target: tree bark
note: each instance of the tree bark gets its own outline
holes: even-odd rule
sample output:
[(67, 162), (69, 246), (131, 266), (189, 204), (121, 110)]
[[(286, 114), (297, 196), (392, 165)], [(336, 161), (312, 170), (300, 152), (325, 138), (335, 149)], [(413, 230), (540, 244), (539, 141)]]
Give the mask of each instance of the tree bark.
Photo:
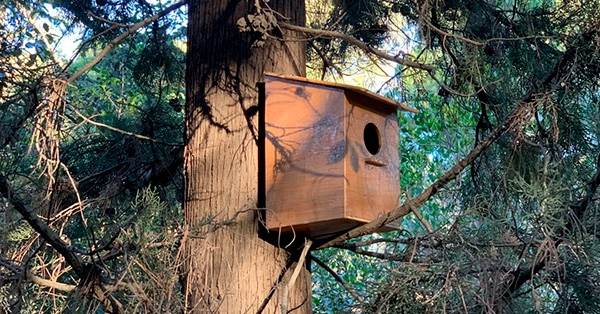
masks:
[[(195, 313), (278, 313), (283, 288), (291, 272), (285, 269), (290, 266), (287, 252), (259, 239), (258, 235), (257, 188), (258, 177), (257, 118), (248, 108), (257, 105), (256, 83), (263, 80), (263, 72), (270, 71), (284, 74), (305, 75), (305, 46), (303, 42), (288, 38), (284, 33), (284, 41), (271, 37), (261, 48), (251, 47), (257, 34), (239, 32), (236, 25), (238, 19), (256, 11), (255, 1), (229, 0), (190, 0), (188, 8), (189, 12), (186, 87), (185, 179), (186, 183), (184, 206), (185, 222), (190, 234), (185, 242), (184, 281), (188, 311)], [(288, 291), (288, 308), (296, 313), (311, 313), (310, 273), (304, 268), (292, 290)], [(272, 0), (267, 5), (297, 25), (305, 25), (305, 9), (303, 0)], [(235, 219), (234, 224), (217, 224), (222, 227), (212, 233), (216, 222), (221, 222)]]

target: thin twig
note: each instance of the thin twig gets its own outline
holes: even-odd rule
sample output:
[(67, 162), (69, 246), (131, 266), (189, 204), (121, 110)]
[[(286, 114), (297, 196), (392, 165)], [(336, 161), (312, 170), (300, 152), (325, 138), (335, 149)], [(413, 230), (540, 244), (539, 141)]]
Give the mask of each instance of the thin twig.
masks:
[(446, 37), (454, 38), (460, 41), (462, 41), (469, 44), (480, 47), (485, 45), (485, 43), (473, 40), (460, 35), (449, 33), (438, 28), (431, 23), (424, 19), (423, 20), (427, 26), (443, 36)]
[[(422, 224), (429, 233), (433, 233), (433, 230), (430, 224), (422, 215), (416, 207), (412, 206), (412, 202), (406, 202), (409, 206), (409, 208)], [(409, 191), (405, 191), (405, 195), (407, 196), (407, 200), (410, 200), (411, 198)]]
[(74, 290), (77, 286), (58, 282), (42, 278), (33, 274), (30, 269), (27, 269), (27, 267), (16, 265), (13, 261), (6, 259), (2, 256), (0, 256), (0, 266), (4, 267), (10, 271), (16, 274), (20, 278), (24, 277), (22, 272), (26, 272), (26, 280), (29, 282), (61, 291), (69, 292)]
[(31, 283), (57, 290), (66, 292), (70, 292), (76, 289), (76, 286), (59, 282), (48, 280), (32, 274), (29, 271), (27, 274), (27, 281)]
[(311, 255), (310, 258), (331, 275), (337, 282), (341, 284), (344, 289), (355, 299), (360, 303), (363, 305), (364, 301), (357, 293), (353, 291), (352, 287), (350, 287), (348, 283), (347, 283), (332, 269), (322, 261), (319, 259)]
[(77, 184), (71, 174), (67, 166), (59, 160), (59, 164), (64, 170), (68, 178), (77, 198), (77, 204), (80, 210), (80, 214), (84, 227), (86, 228), (88, 227), (87, 222), (87, 218), (86, 220), (83, 210), (84, 212), (83, 202), (77, 186)]
[(15, 209), (19, 212), (32, 228), (63, 257), (64, 257), (66, 262), (70, 265), (80, 278), (84, 278), (86, 273), (86, 266), (83, 262), (69, 247), (60, 237), (60, 236), (45, 223), (34, 213), (26, 207), (22, 200), (15, 195), (7, 180), (4, 176), (0, 175), (0, 196), (10, 201)]
[(326, 37), (337, 38), (357, 47), (364, 51), (375, 55), (383, 59), (398, 63), (405, 66), (418, 69), (424, 70), (431, 73), (435, 72), (436, 68), (432, 66), (390, 55), (380, 50), (371, 47), (354, 37), (349, 35), (334, 31), (326, 30), (321, 30), (298, 26), (279, 21), (278, 25), (282, 28), (311, 35)]
[[(282, 269), (278, 277), (272, 285), (270, 290), (268, 294), (263, 300), (263, 301), (259, 307), (256, 312), (256, 314), (262, 314), (278, 287), (281, 282), (282, 282), (287, 271), (292, 265), (293, 263), (292, 259), (287, 259), (286, 264)], [(182, 244), (186, 237), (187, 233), (188, 232), (184, 232), (184, 238), (182, 241)]]
[(116, 132), (130, 136), (145, 140), (151, 141), (155, 143), (170, 146), (174, 146), (178, 147), (182, 144), (177, 144), (169, 143), (154, 139), (147, 136), (142, 135), (117, 128), (100, 122), (95, 121), (87, 117), (75, 108), (71, 107), (70, 109), (74, 111), (77, 115), (87, 122), (95, 126), (100, 127)]
[(365, 250), (351, 243), (341, 243), (334, 246), (336, 248), (348, 250), (355, 253), (360, 255), (367, 256), (383, 260), (394, 261), (400, 261), (404, 259), (405, 255), (401, 255), (385, 253), (381, 253), (367, 250)]
[(305, 262), (306, 256), (313, 242), (307, 238), (304, 247), (298, 260), (295, 268), (289, 280), (287, 285), (284, 289), (282, 298), (281, 307), (281, 314), (287, 314), (288, 312), (287, 308), (288, 294), (290, 289), (292, 289), (298, 276), (300, 272), (305, 266)]
[(282, 22), (277, 23), (281, 28), (312, 35), (319, 37), (337, 38), (357, 47), (367, 53), (375, 55), (383, 59), (403, 65), (409, 68), (413, 68), (426, 71), (435, 82), (445, 90), (454, 95), (464, 97), (472, 97), (478, 93), (469, 94), (462, 93), (453, 89), (441, 81), (435, 74), (436, 68), (433, 66), (399, 57), (399, 55), (392, 55), (378, 49), (369, 46), (358, 39), (350, 35), (334, 31), (308, 28)]
[(128, 27), (128, 25), (126, 24), (120, 23), (106, 19), (103, 18), (94, 14), (90, 11), (89, 12), (88, 10), (87, 15), (93, 18), (108, 24), (115, 27), (124, 28)]

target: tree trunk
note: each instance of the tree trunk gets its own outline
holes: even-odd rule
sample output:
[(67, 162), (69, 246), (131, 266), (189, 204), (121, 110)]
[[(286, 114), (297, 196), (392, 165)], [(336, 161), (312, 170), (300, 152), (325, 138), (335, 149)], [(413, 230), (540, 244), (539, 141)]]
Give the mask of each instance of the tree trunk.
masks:
[[(185, 222), (190, 232), (185, 241), (184, 284), (188, 311), (196, 313), (255, 313), (264, 308), (264, 313), (278, 313), (284, 286), (291, 271), (285, 272), (288, 258), (287, 252), (259, 239), (257, 231), (258, 225), (257, 199), (258, 165), (257, 130), (258, 115), (253, 115), (248, 108), (257, 104), (256, 83), (263, 80), (263, 72), (270, 71), (284, 74), (305, 75), (305, 45), (300, 40), (284, 42), (270, 38), (260, 49), (250, 47), (256, 34), (240, 33), (235, 22), (249, 13), (256, 13), (253, 1), (231, 0), (191, 0), (188, 7), (189, 13), (186, 85), (186, 127), (185, 172), (186, 185), (184, 206)], [(311, 313), (310, 274), (304, 269), (302, 274), (288, 294), (287, 309), (300, 308), (293, 313)], [(268, 5), (297, 25), (305, 25), (304, 0), (270, 0)], [(227, 220), (236, 220), (232, 225)], [(279, 278), (285, 271), (284, 279)]]

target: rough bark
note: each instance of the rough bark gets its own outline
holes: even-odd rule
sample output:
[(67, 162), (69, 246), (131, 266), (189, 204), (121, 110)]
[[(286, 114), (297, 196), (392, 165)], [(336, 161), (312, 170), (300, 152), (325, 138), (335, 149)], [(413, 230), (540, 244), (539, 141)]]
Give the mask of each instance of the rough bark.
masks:
[[(256, 83), (262, 80), (263, 71), (270, 71), (285, 74), (305, 75), (304, 45), (301, 41), (269, 39), (263, 47), (252, 48), (253, 33), (239, 33), (235, 21), (249, 13), (255, 13), (254, 1), (228, 0), (191, 0), (189, 4), (189, 12), (187, 65), (185, 173), (186, 186), (184, 206), (185, 220), (190, 232), (185, 242), (186, 260), (184, 266), (185, 288), (188, 311), (196, 313), (278, 313), (283, 288), (290, 273), (287, 252), (263, 241), (258, 238), (257, 187), (258, 177), (257, 116), (250, 113), (257, 103)], [(310, 275), (305, 269), (289, 293), (288, 308), (296, 313), (307, 313), (311, 312), (310, 291)], [(305, 25), (304, 0), (268, 1), (269, 6), (298, 25)], [(210, 223), (202, 225), (210, 216), (213, 222), (235, 219), (235, 223), (204, 235), (210, 229)], [(202, 233), (202, 238), (193, 236)]]

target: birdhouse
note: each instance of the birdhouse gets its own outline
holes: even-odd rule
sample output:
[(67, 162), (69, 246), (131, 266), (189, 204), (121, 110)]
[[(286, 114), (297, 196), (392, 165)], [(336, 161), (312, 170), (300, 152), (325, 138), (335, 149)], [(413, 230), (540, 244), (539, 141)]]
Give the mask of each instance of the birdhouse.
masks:
[(398, 135), (397, 110), (416, 112), (416, 110), (362, 88), (296, 77), (267, 74), (265, 78), (264, 107), (264, 165), (265, 221), (267, 229), (283, 232), (293, 232), (316, 238), (334, 234), (354, 228), (396, 208), (399, 204), (400, 191), (399, 184)]

